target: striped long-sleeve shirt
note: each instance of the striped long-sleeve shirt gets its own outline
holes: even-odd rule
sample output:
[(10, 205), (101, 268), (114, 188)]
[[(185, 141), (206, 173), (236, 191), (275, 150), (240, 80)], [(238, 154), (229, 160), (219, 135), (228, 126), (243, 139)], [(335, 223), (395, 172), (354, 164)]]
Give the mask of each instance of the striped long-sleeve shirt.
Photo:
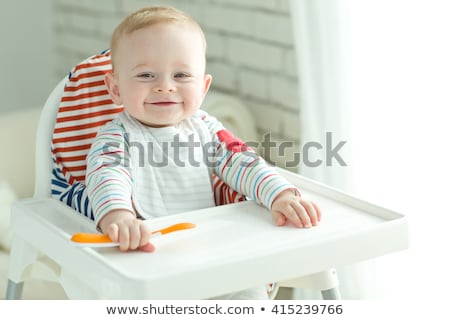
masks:
[(150, 128), (142, 125), (124, 112), (116, 119), (102, 127), (93, 143), (87, 159), (86, 185), (89, 199), (97, 222), (108, 212), (114, 209), (126, 209), (146, 218), (198, 209), (214, 205), (212, 178), (214, 174), (236, 191), (270, 208), (277, 195), (285, 189), (296, 188), (279, 175), (275, 169), (267, 165), (265, 161), (223, 127), (215, 118), (200, 110), (193, 118), (184, 121), (175, 127), (159, 128)]

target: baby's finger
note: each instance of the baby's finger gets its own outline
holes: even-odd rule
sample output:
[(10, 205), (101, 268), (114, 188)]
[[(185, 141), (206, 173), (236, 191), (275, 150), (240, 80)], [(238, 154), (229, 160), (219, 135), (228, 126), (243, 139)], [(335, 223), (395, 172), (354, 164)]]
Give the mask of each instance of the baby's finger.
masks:
[(149, 242), (148, 242), (144, 245), (139, 247), (139, 250), (142, 251), (147, 252), (151, 252), (155, 251), (155, 249), (154, 245)]
[(311, 227), (311, 220), (306, 209), (298, 202), (297, 202), (293, 204), (293, 206), (295, 209), (296, 214), (303, 225), (305, 227)]
[(322, 213), (318, 205), (317, 205), (313, 202), (311, 202), (314, 207), (315, 208), (318, 222), (320, 222), (322, 218)]
[[(295, 205), (293, 206), (287, 206), (283, 213), (287, 220), (288, 220), (295, 225), (295, 226), (300, 228), (305, 226), (304, 220), (302, 216), (302, 215), (307, 216), (306, 213), (303, 213), (299, 214), (297, 209)], [(303, 207), (302, 210), (304, 211)], [(301, 207), (300, 204), (299, 207)]]
[(119, 242), (119, 236), (118, 231), (119, 233), (119, 228), (117, 224), (113, 223), (109, 225), (106, 231), (106, 232), (110, 239), (114, 242)]
[(131, 224), (129, 227), (129, 249), (134, 250), (136, 249), (140, 246), (141, 242), (141, 233), (140, 226), (137, 224)]
[(119, 247), (121, 251), (127, 251), (130, 247), (130, 235), (129, 228), (126, 226), (121, 227), (123, 228), (119, 228), (119, 241), (120, 245)]
[(300, 200), (300, 203), (306, 211), (312, 225), (315, 226), (318, 224), (318, 218), (316, 210), (311, 201)]
[(275, 225), (280, 226), (281, 226), (285, 225), (287, 221), (286, 218), (281, 212), (277, 211), (273, 211), (272, 214), (273, 220)]
[(140, 240), (139, 247), (146, 246), (149, 242), (151, 234), (151, 229), (148, 225), (144, 223), (140, 223), (139, 227), (140, 229)]

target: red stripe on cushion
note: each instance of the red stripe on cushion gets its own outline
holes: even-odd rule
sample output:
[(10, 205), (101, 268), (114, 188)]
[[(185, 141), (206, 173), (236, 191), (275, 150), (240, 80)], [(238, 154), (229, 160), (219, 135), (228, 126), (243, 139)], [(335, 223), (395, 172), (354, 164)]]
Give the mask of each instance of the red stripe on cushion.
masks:
[(76, 166), (72, 166), (74, 167), (68, 166), (66, 164), (65, 168), (69, 171), (73, 172), (74, 171), (86, 171), (86, 165)]
[(60, 157), (56, 158), (56, 161), (59, 162), (69, 162), (84, 161), (86, 159), (87, 155), (88, 154), (84, 154), (84, 155), (73, 156), (69, 157)]
[(97, 76), (101, 76), (105, 74), (105, 71), (101, 70), (102, 71), (95, 71), (84, 73), (77, 75), (74, 76), (70, 78), (70, 81), (79, 81), (80, 79), (84, 79), (93, 77)]
[(73, 96), (64, 96), (61, 98), (61, 102), (75, 101), (87, 98), (97, 97), (102, 95), (109, 96), (108, 91), (106, 90), (100, 90), (102, 91), (98, 91), (90, 92)]
[[(89, 108), (99, 106), (109, 105), (113, 104), (111, 100), (109, 98), (108, 100), (104, 100), (88, 103), (76, 105), (67, 106), (61, 107), (59, 108), (59, 112), (64, 112), (77, 110)], [(114, 110), (116, 109), (111, 109)]]
[[(104, 58), (106, 56), (95, 56), (91, 61), (86, 63), (82, 63), (76, 66), (73, 71), (73, 74), (76, 73), (82, 69), (91, 67), (102, 66), (106, 66), (111, 64), (111, 60), (110, 59), (106, 59), (102, 61), (95, 62), (91, 62), (92, 60), (100, 58)], [(108, 57), (110, 56), (108, 55), (107, 55)]]
[(67, 127), (55, 128), (54, 133), (71, 132), (75, 132), (84, 129), (93, 128), (98, 127), (110, 121), (109, 118), (108, 120), (104, 120), (92, 123), (88, 123), (80, 125), (71, 126)]
[(83, 135), (78, 135), (65, 137), (59, 138), (54, 138), (52, 142), (55, 144), (59, 143), (64, 142), (76, 141), (85, 139), (94, 138), (97, 134), (97, 132), (93, 132), (95, 133), (91, 133)]
[(111, 113), (111, 110), (100, 110), (102, 111), (93, 112), (85, 114), (73, 115), (75, 116), (60, 117), (57, 119), (57, 123), (72, 121), (92, 118), (104, 115), (115, 114), (116, 112), (115, 113)]
[(93, 88), (99, 86), (105, 86), (104, 80), (100, 80), (98, 81), (94, 81), (86, 83), (79, 84), (78, 86), (66, 86), (64, 90), (67, 92), (74, 92), (83, 89), (92, 87)]

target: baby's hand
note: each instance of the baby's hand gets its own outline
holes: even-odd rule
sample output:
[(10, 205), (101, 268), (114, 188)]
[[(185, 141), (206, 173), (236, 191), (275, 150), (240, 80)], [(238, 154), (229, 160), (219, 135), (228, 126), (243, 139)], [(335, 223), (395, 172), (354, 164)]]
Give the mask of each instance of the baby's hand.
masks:
[(119, 247), (121, 251), (133, 250), (137, 249), (148, 252), (152, 252), (156, 249), (149, 241), (151, 231), (148, 225), (141, 220), (136, 218), (130, 211), (122, 210), (113, 210), (104, 216), (101, 220), (99, 225), (102, 231), (109, 236), (112, 241), (120, 243)]
[(281, 226), (285, 225), (288, 221), (297, 227), (304, 227), (308, 228), (312, 226), (317, 226), (321, 219), (321, 212), (318, 206), (312, 202), (301, 198), (297, 190), (289, 189), (279, 194), (275, 199), (272, 205), (272, 216), (276, 225)]

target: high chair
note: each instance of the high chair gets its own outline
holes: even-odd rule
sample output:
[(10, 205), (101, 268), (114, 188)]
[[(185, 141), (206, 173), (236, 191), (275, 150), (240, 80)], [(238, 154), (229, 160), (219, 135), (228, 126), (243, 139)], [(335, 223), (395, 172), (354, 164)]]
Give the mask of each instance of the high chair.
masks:
[[(323, 213), (323, 220), (320, 226), (308, 229), (298, 229), (291, 227), (274, 227), (268, 210), (232, 191), (219, 181), (215, 181), (216, 207), (158, 218), (148, 221), (154, 229), (182, 221), (196, 223), (196, 228), (163, 236), (152, 240), (158, 249), (152, 254), (137, 252), (122, 253), (115, 248), (76, 247), (70, 240), (71, 235), (78, 232), (97, 232), (91, 216), (87, 197), (83, 192), (84, 158), (99, 126), (112, 119), (122, 109), (108, 101), (102, 78), (110, 70), (109, 55), (107, 51), (84, 61), (73, 69), (68, 79), (63, 79), (51, 93), (43, 108), (36, 138), (36, 168), (35, 191), (33, 198), (18, 201), (12, 208), (11, 225), (13, 233), (9, 263), (7, 299), (20, 299), (24, 281), (31, 278), (41, 278), (59, 282), (70, 299), (204, 299), (260, 285), (275, 283), (269, 295), (273, 298), (279, 286), (300, 287), (320, 290), (324, 299), (340, 299), (337, 276), (334, 267), (372, 258), (408, 248), (408, 229), (405, 217), (399, 213), (371, 204), (309, 179), (279, 168), (281, 174), (302, 190), (303, 195), (319, 204)], [(87, 93), (78, 94), (86, 85), (86, 78), (96, 89)]]

